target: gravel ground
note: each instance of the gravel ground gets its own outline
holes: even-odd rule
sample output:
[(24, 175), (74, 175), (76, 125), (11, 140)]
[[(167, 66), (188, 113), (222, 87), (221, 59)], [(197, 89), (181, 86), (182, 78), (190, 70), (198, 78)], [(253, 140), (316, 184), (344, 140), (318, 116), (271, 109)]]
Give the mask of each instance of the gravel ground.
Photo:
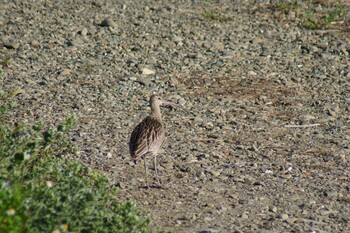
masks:
[[(337, 29), (312, 31), (299, 26), (300, 21), (295, 14), (275, 11), (269, 1), (242, 0), (238, 1), (147, 1), (23, 1), (2, 0), (0, 10), (0, 59), (4, 77), (0, 80), (1, 90), (14, 90), (18, 95), (13, 121), (43, 121), (53, 125), (74, 114), (79, 118), (77, 129), (70, 135), (80, 150), (76, 157), (93, 167), (106, 173), (120, 189), (120, 199), (133, 199), (141, 208), (147, 208), (155, 228), (182, 232), (350, 232), (350, 226), (350, 135), (350, 68), (349, 61), (350, 45), (349, 32)], [(134, 165), (129, 156), (127, 142), (133, 127), (149, 113), (148, 100), (152, 93), (158, 93), (168, 100), (182, 104), (191, 113), (163, 108), (163, 113), (168, 135), (164, 151), (159, 157), (159, 172), (165, 183), (164, 188), (144, 189), (143, 163)], [(154, 173), (151, 166), (150, 177), (155, 185)], [(310, 127), (285, 127), (294, 125)]]

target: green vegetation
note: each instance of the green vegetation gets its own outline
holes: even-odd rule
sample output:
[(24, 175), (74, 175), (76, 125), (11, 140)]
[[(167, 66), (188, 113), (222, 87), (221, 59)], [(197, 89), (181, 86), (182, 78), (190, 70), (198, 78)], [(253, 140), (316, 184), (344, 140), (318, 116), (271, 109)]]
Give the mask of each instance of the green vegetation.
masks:
[(16, 233), (41, 232), (148, 232), (150, 220), (145, 217), (145, 213), (138, 211), (132, 202), (119, 202), (116, 188), (110, 185), (103, 175), (90, 169), (79, 162), (68, 158), (68, 156), (73, 156), (75, 149), (65, 135), (73, 126), (76, 121), (75, 117), (71, 117), (55, 128), (47, 128), (41, 123), (35, 123), (30, 125), (13, 123), (9, 113), (15, 104), (11, 96), (0, 92), (0, 187), (0, 232)]
[(282, 11), (286, 14), (290, 12), (298, 12), (297, 16), (301, 21), (302, 26), (308, 29), (314, 30), (323, 29), (336, 28), (343, 24), (347, 16), (347, 12), (349, 12), (349, 3), (345, 4), (345, 2), (340, 0), (327, 0), (329, 1), (321, 0), (317, 1), (303, 0), (298, 1), (294, 0), (292, 1), (287, 1), (280, 3), (276, 5), (275, 10)]
[(224, 15), (217, 12), (211, 11), (207, 11), (202, 14), (202, 15), (205, 19), (211, 21), (226, 22), (234, 20), (231, 18), (233, 17), (229, 17)]
[(8, 55), (4, 56), (0, 56), (0, 65), (5, 66), (3, 67), (8, 67), (10, 64), (10, 57), (9, 59)]
[(299, 7), (297, 0), (294, 0), (290, 2), (283, 2), (278, 5), (278, 7), (280, 10), (287, 11), (295, 11), (300, 9), (300, 5)]
[(4, 71), (0, 68), (0, 79), (3, 79), (4, 75)]

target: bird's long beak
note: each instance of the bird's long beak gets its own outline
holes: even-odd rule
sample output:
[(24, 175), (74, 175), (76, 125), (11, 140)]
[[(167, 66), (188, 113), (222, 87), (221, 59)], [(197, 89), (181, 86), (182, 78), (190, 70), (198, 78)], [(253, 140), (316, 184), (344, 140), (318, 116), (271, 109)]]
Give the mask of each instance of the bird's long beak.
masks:
[(174, 103), (169, 101), (164, 101), (163, 100), (162, 105), (166, 106), (179, 107), (180, 105)]
[(173, 103), (173, 102), (168, 101), (164, 101), (163, 100), (162, 105), (167, 106), (171, 106), (177, 108), (179, 108), (186, 112), (188, 112), (184, 107), (178, 104)]

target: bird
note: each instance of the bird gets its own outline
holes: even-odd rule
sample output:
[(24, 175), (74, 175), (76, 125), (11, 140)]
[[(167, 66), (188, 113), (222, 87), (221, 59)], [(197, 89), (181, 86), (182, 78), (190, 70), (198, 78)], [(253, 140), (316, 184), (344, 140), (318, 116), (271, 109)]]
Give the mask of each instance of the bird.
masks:
[(150, 103), (151, 113), (138, 124), (133, 130), (131, 134), (129, 144), (129, 148), (130, 154), (135, 163), (140, 159), (144, 159), (144, 167), (146, 178), (146, 185), (149, 189), (146, 159), (147, 155), (153, 155), (154, 159), (154, 165), (156, 177), (158, 182), (159, 186), (162, 186), (161, 180), (159, 178), (157, 170), (157, 156), (158, 152), (162, 145), (165, 139), (165, 127), (163, 123), (161, 113), (160, 106), (163, 105), (164, 106), (181, 107), (181, 106), (172, 102), (164, 100), (160, 95), (154, 94), (150, 97)]

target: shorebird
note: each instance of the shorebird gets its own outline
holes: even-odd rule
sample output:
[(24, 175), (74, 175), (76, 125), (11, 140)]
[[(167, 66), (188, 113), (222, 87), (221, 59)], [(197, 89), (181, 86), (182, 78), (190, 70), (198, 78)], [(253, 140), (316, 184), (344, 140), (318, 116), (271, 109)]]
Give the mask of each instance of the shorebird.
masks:
[(154, 155), (154, 165), (156, 177), (159, 185), (162, 185), (158, 175), (157, 168), (156, 159), (158, 151), (162, 145), (164, 141), (165, 137), (165, 128), (162, 119), (160, 108), (161, 105), (166, 105), (176, 107), (181, 107), (181, 106), (171, 102), (164, 100), (161, 96), (157, 95), (152, 95), (150, 98), (150, 102), (151, 114), (145, 118), (142, 122), (138, 124), (132, 132), (130, 137), (129, 148), (131, 156), (134, 160), (135, 164), (138, 159), (142, 158), (144, 161), (144, 166), (146, 178), (146, 182), (147, 188), (149, 188), (148, 181), (146, 158), (147, 155)]

